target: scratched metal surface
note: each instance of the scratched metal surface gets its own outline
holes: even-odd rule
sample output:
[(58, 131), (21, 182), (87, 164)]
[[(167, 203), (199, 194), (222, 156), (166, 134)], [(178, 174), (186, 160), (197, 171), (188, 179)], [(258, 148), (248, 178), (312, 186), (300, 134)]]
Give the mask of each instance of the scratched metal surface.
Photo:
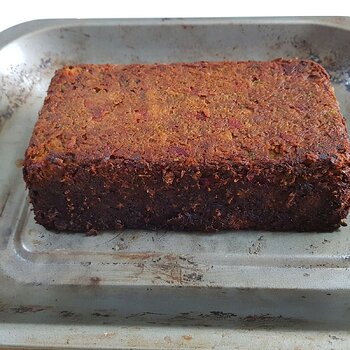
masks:
[(350, 349), (350, 242), (349, 227), (330, 233), (227, 232), (215, 234), (131, 231), (105, 232), (97, 236), (88, 237), (83, 234), (55, 234), (34, 223), (21, 174), (21, 161), (50, 80), (56, 68), (69, 63), (91, 63), (172, 62), (176, 61), (270, 59), (281, 57), (304, 57), (321, 62), (329, 71), (344, 115), (350, 116), (350, 18), (256, 18), (252, 19), (122, 20), (45, 20), (26, 23), (0, 33), (0, 345), (7, 346), (54, 348), (113, 348), (176, 349), (180, 347), (193, 348), (309, 348)]

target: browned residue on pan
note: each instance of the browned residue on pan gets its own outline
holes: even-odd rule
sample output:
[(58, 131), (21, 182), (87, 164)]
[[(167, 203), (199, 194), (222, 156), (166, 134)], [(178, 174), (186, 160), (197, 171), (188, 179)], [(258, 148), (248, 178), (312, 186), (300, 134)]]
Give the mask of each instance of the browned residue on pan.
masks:
[(146, 260), (159, 257), (163, 255), (159, 253), (150, 252), (134, 253), (119, 253), (118, 251), (118, 254), (114, 254), (115, 258), (120, 259), (120, 258), (128, 260)]
[(30, 305), (26, 306), (20, 305), (21, 306), (9, 308), (11, 311), (15, 313), (35, 313), (47, 310), (53, 307), (48, 306), (42, 306)]
[(17, 159), (15, 162), (16, 167), (18, 168), (22, 168), (24, 163), (24, 159)]
[(90, 280), (90, 285), (96, 286), (100, 284), (101, 280), (101, 278), (99, 277), (91, 277)]
[(129, 262), (138, 268), (138, 270), (135, 274), (135, 278), (139, 278), (142, 274), (151, 273), (153, 280), (160, 280), (170, 284), (189, 284), (201, 282), (203, 279), (203, 272), (201, 267), (194, 261), (192, 257), (173, 254), (164, 254), (153, 252), (131, 253), (123, 252), (119, 252), (113, 256), (117, 259), (121, 259)]
[(192, 336), (188, 335), (186, 335), (182, 336), (183, 339), (187, 341), (189, 341), (193, 339)]

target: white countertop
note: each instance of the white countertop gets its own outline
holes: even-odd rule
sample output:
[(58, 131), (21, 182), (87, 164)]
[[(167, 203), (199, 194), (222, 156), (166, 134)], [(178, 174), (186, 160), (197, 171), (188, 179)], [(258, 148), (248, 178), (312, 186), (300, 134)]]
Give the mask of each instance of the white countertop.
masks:
[(4, 0), (0, 14), (0, 31), (17, 24), (35, 19), (50, 18), (118, 18), (163, 17), (229, 17), (254, 16), (350, 16), (350, 7), (347, 1), (341, 0), (326, 1), (304, 0), (282, 1), (274, 0), (237, 0), (217, 0), (213, 1), (195, 0), (178, 0), (174, 1), (166, 0), (125, 0), (121, 1), (115, 0), (82, 1), (66, 0), (55, 1), (39, 0), (26, 1), (20, 0)]

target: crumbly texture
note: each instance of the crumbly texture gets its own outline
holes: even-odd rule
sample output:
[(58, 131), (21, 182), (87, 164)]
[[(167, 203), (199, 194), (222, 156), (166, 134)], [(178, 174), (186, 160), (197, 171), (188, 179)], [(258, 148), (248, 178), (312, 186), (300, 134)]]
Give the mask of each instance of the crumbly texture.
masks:
[(37, 222), (49, 229), (81, 231), (128, 228), (145, 229), (198, 230), (204, 231), (238, 229), (293, 230), (301, 231), (332, 230), (339, 226), (348, 213), (350, 197), (349, 172), (350, 148), (347, 130), (326, 71), (319, 64), (305, 60), (279, 60), (264, 62), (207, 62), (164, 64), (104, 65), (88, 65), (68, 66), (58, 70), (52, 80), (25, 156), (24, 175)]

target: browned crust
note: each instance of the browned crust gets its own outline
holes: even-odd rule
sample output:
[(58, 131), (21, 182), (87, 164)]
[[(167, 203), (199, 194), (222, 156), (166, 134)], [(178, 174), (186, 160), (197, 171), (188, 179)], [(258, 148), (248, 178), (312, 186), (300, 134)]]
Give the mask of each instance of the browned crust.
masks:
[(211, 62), (141, 65), (85, 65), (65, 67), (57, 71), (52, 81), (25, 157), (24, 176), (38, 223), (50, 229), (85, 231), (90, 229), (141, 228), (195, 230), (240, 229), (297, 230), (327, 230), (336, 228), (347, 214), (349, 205), (349, 163), (350, 147), (346, 127), (327, 74), (319, 64), (304, 60), (276, 60), (267, 62)]

